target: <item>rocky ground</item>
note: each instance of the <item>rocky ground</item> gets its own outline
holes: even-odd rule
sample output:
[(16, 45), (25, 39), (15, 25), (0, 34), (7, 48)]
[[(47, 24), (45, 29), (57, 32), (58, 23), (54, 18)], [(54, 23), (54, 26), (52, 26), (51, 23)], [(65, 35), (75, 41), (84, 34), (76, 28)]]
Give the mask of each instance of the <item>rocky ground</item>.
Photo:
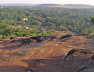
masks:
[(32, 42), (29, 44), (23, 45), (19, 47), (17, 46), (21, 43), (18, 42), (10, 43), (10, 39), (1, 39), (0, 42), (0, 72), (28, 72), (31, 68), (32, 72), (94, 72), (94, 62), (92, 58), (91, 60), (91, 58), (93, 54), (87, 54), (77, 53), (77, 52), (67, 58), (66, 60), (64, 59), (68, 52), (73, 49), (75, 48), (76, 49), (92, 49), (93, 51), (94, 45), (94, 37), (92, 36), (72, 36), (72, 37), (61, 40), (63, 41), (59, 40), (55, 40), (40, 42)]

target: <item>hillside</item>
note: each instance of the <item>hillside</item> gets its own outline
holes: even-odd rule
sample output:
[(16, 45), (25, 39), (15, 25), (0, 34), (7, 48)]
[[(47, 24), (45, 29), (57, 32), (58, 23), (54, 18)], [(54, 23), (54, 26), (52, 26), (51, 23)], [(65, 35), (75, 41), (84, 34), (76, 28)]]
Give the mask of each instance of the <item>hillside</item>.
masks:
[(22, 4), (18, 3), (20, 4), (0, 4), (0, 6), (28, 6), (41, 7), (53, 7), (66, 8), (94, 8), (94, 6), (90, 5), (80, 4)]
[(37, 6), (40, 7), (38, 6), (45, 7), (52, 7), (65, 8), (94, 8), (94, 6), (89, 5), (77, 4), (61, 4), (63, 5), (57, 4), (42, 4)]
[[(91, 22), (91, 20), (94, 15), (94, 8), (77, 9), (60, 8), (52, 8), (46, 7), (44, 6), (48, 6), (50, 5), (45, 5), (42, 7), (38, 5), (38, 7), (32, 6), (33, 7), (28, 6), (22, 7), (24, 6), (20, 7), (15, 7), (17, 6), (11, 7), (1, 7), (0, 10), (0, 16), (1, 14), (0, 18), (1, 22), (0, 23), (0, 30), (1, 28), (0, 33), (0, 38), (15, 36), (31, 36), (29, 35), (34, 36), (36, 35), (41, 36), (48, 36), (51, 32), (49, 31), (69, 31), (73, 32), (77, 34), (85, 34), (94, 35), (94, 29), (93, 22)], [(74, 5), (70, 5), (75, 7), (77, 6)], [(55, 7), (57, 5), (56, 3)], [(52, 5), (53, 7), (53, 4)], [(42, 32), (39, 32), (40, 31)]]
[[(11, 38), (11, 40), (9, 38), (1, 39), (0, 40), (0, 71), (3, 72), (29, 72), (26, 70), (32, 70), (31, 72), (62, 72), (93, 72), (94, 70), (93, 64), (94, 66), (93, 58), (91, 61), (91, 58), (93, 51), (90, 55), (86, 50), (84, 55), (83, 52), (80, 52), (79, 49), (85, 49), (89, 50), (93, 49), (94, 45), (94, 36), (74, 36), (70, 37), (67, 37), (63, 39), (56, 39), (50, 40), (48, 39), (42, 42), (34, 42), (36, 41), (31, 42), (28, 44), (26, 43), (18, 47), (21, 43), (16, 41), (12, 42), (10, 42), (14, 40), (21, 39), (26, 39), (31, 37), (19, 37)], [(70, 56), (65, 60), (64, 59), (67, 54), (70, 50), (75, 49), (73, 48), (78, 49), (78, 51), (74, 53), (74, 54)], [(64, 33), (59, 33), (59, 38), (65, 35)]]

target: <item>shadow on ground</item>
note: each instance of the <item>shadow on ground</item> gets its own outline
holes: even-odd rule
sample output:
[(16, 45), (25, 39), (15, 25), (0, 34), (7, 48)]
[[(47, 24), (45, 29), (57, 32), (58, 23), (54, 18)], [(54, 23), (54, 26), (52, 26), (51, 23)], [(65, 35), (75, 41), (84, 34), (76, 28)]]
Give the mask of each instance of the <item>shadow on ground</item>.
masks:
[(22, 66), (0, 66), (0, 72), (26, 72), (26, 68), (25, 68)]
[(32, 71), (34, 72), (93, 72), (91, 70), (93, 69), (94, 71), (94, 61), (93, 61), (87, 58), (89, 57), (85, 56), (87, 57), (82, 57), (86, 55), (77, 55), (79, 56), (74, 55), (76, 56), (72, 56), (68, 57), (65, 61), (64, 58), (66, 56), (58, 56), (52, 57), (48, 57), (44, 59), (39, 59), (25, 60), (21, 60), (24, 62), (28, 63), (28, 69), (34, 70)]

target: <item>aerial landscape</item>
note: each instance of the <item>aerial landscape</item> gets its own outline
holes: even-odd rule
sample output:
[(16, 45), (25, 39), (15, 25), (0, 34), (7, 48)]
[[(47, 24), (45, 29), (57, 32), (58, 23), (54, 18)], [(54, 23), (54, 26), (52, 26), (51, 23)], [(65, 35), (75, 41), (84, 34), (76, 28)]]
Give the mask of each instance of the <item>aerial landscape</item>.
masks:
[(59, 1), (52, 0), (52, 2), (48, 0), (48, 3), (46, 0), (42, 1), (37, 0), (37, 4), (34, 0), (33, 2), (35, 3), (28, 3), (31, 2), (31, 1), (19, 0), (20, 2), (16, 1), (12, 2), (13, 1), (9, 0), (9, 3), (7, 0), (3, 1), (0, 1), (0, 48), (0, 72), (94, 72), (94, 6), (92, 2), (80, 3), (79, 0), (76, 4), (76, 2), (72, 3), (71, 2), (70, 0), (65, 0), (67, 1), (64, 3), (59, 3), (63, 1), (57, 0)]

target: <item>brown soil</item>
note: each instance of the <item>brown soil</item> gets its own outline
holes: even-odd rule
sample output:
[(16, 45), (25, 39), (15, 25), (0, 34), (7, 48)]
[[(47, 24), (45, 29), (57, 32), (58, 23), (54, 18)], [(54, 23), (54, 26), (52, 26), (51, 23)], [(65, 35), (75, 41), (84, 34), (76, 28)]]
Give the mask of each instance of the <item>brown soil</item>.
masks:
[[(22, 47), (17, 47), (19, 43), (18, 42), (12, 43), (11, 44), (9, 39), (4, 39), (4, 40), (3, 42), (3, 38), (0, 42), (0, 72), (26, 72), (26, 68), (34, 70), (32, 71), (35, 72), (78, 72), (76, 71), (82, 67), (85, 67), (81, 63), (85, 63), (83, 61), (81, 62), (81, 60), (80, 59), (76, 60), (77, 58), (76, 59), (72, 59), (72, 57), (70, 58), (66, 61), (65, 62), (64, 58), (68, 52), (69, 51), (74, 48), (80, 48), (78, 49), (82, 48), (80, 49), (84, 48), (82, 49), (86, 48), (90, 48), (89, 49), (94, 47), (94, 43), (93, 38), (86, 36), (74, 36), (70, 38), (69, 38), (63, 42), (59, 41), (61, 40), (56, 40), (48, 41), (37, 43), (32, 42), (32, 43), (25, 45), (20, 46)], [(89, 71), (87, 70), (87, 72), (91, 72)], [(5, 42), (5, 40), (6, 40), (8, 41)], [(85, 72), (84, 69), (83, 72)], [(87, 64), (83, 64), (85, 65)]]

